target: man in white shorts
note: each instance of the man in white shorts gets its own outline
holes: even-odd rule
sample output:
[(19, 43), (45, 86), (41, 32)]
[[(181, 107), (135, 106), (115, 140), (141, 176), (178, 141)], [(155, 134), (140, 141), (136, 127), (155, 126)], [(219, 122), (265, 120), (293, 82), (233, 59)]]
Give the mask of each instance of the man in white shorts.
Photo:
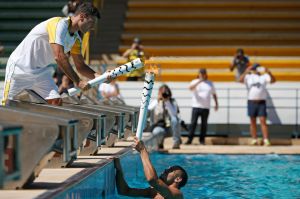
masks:
[(75, 64), (77, 71), (84, 76), (90, 79), (97, 77), (97, 73), (84, 63), (84, 59), (81, 53), (81, 38), (78, 32), (85, 33), (93, 28), (97, 19), (100, 18), (100, 12), (90, 3), (83, 3), (77, 9), (74, 16), (65, 18), (61, 17), (57, 17), (51, 18), (35, 26), (14, 51), (9, 58), (6, 69), (5, 81), (2, 105), (6, 105), (8, 100), (13, 98), (24, 89), (32, 89), (42, 97), (47, 100), (49, 104), (53, 104), (60, 105), (61, 101), (58, 89), (52, 77), (52, 69), (50, 65), (56, 62), (58, 66), (74, 83), (78, 87), (83, 90), (87, 90), (90, 87), (86, 81), (81, 80), (70, 64), (67, 54), (70, 52)]

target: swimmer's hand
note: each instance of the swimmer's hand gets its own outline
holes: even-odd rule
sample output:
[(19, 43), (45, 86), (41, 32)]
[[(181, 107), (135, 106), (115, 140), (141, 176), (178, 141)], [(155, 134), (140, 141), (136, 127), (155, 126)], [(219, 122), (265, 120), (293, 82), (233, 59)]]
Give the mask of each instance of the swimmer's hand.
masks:
[(140, 140), (136, 137), (134, 137), (134, 141), (133, 148), (139, 152), (140, 152), (146, 149), (144, 144), (143, 141)]

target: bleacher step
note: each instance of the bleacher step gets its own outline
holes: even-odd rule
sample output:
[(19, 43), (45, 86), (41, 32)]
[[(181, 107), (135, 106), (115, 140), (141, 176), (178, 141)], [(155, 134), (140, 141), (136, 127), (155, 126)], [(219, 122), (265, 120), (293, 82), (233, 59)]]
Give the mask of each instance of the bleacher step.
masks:
[[(150, 56), (233, 56), (235, 53), (237, 48), (243, 48), (248, 55), (253, 56), (300, 56), (300, 46), (275, 46), (277, 45), (265, 46), (245, 45), (241, 46), (237, 45), (228, 45), (200, 46), (189, 46), (187, 45), (169, 46), (164, 45), (162, 46), (147, 45), (145, 48), (145, 52)], [(119, 49), (121, 54), (131, 46), (122, 45)]]

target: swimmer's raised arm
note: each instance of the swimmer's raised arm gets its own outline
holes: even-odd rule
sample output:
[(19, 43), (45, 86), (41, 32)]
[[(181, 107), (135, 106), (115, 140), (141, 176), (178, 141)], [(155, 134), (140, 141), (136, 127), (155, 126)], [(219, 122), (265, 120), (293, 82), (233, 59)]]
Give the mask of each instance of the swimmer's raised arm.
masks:
[(133, 188), (129, 187), (127, 183), (124, 178), (123, 172), (119, 158), (115, 158), (114, 161), (114, 163), (116, 171), (116, 184), (118, 192), (118, 194), (127, 196), (136, 197), (144, 197), (153, 198), (155, 195), (153, 188), (148, 187), (150, 188), (143, 189)]
[(150, 160), (149, 155), (143, 142), (141, 141), (136, 137), (134, 137), (134, 147), (139, 153), (140, 151), (140, 156), (143, 164), (145, 176), (149, 184), (162, 196), (166, 199), (184, 198), (182, 197), (184, 196), (180, 192), (169, 187), (162, 179), (158, 178), (156, 171), (152, 164)]

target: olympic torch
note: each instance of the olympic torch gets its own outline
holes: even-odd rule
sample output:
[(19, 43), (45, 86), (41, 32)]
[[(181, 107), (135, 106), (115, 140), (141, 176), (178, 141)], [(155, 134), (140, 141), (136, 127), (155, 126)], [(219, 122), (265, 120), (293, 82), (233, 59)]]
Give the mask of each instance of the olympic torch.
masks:
[[(139, 57), (137, 58), (132, 61), (118, 67), (111, 71), (106, 72), (100, 76), (89, 81), (88, 80), (88, 84), (92, 87), (96, 85), (100, 84), (104, 82), (109, 78), (107, 77), (114, 78), (115, 78), (124, 74), (126, 74), (132, 71), (140, 68), (143, 67), (143, 64)], [(80, 89), (75, 87), (67, 90), (70, 96), (72, 96), (80, 92)]]
[(140, 141), (142, 138), (142, 136), (146, 121), (148, 108), (151, 97), (153, 87), (154, 83), (154, 73), (152, 72), (147, 72), (145, 78), (144, 85), (142, 93), (142, 97), (140, 109), (139, 117), (136, 135)]

